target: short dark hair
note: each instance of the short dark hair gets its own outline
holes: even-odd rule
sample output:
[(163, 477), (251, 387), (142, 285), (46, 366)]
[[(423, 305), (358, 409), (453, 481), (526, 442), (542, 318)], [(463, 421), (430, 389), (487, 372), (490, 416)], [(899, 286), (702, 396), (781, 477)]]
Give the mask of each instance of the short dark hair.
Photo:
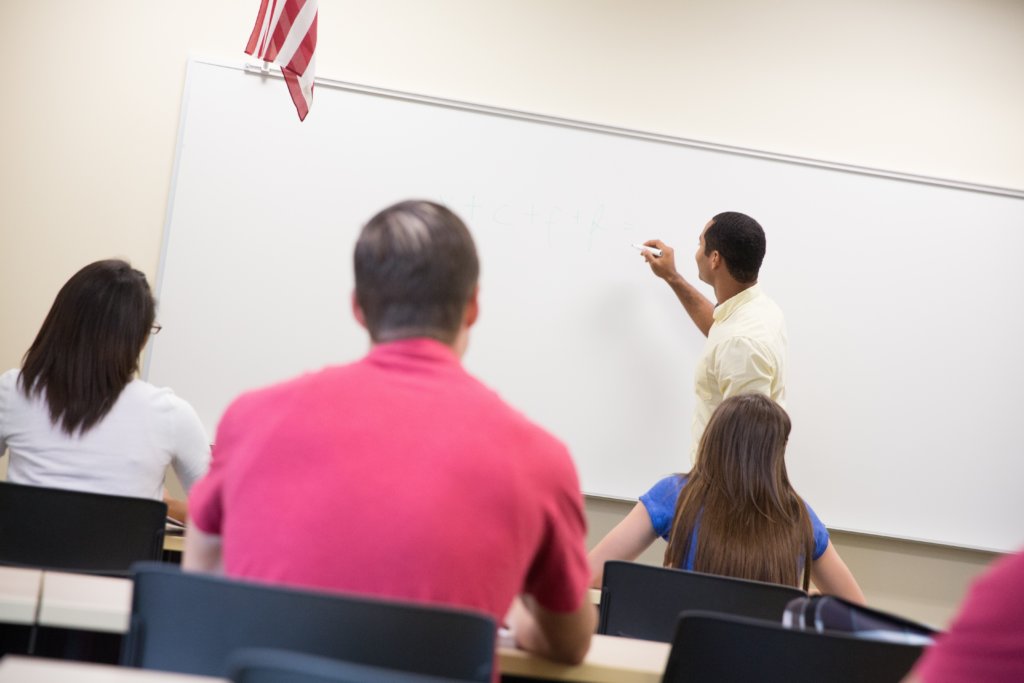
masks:
[(104, 260), (89, 264), (73, 275), (59, 291), (34, 341), (24, 357), (20, 378), (21, 387), (26, 396), (43, 395), (48, 405), (51, 421), (69, 435), (78, 430), (83, 433), (98, 423), (109, 411), (138, 368), (138, 358), (147, 340), (155, 319), (156, 304), (144, 274), (122, 260)]
[(404, 201), (382, 210), (363, 227), (354, 251), (355, 293), (371, 338), (376, 342), (415, 337), (430, 337), (449, 344), (455, 340), (467, 304), (478, 281), (479, 264), (475, 246), (468, 229), (460, 218), (445, 206), (427, 201)]
[(756, 282), (766, 251), (766, 239), (763, 229), (757, 221), (743, 213), (735, 212), (723, 212), (715, 216), (704, 234), (706, 256), (717, 250), (724, 260), (729, 272), (736, 281), (743, 283)]

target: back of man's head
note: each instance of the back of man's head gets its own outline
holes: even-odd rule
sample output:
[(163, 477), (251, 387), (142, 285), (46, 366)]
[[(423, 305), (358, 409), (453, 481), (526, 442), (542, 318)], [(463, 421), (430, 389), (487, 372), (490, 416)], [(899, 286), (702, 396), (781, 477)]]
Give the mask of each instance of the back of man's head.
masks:
[(444, 206), (426, 201), (405, 201), (386, 208), (371, 219), (363, 228), (355, 248), (354, 263), (356, 300), (362, 311), (365, 324), (374, 343), (413, 337), (430, 337), (448, 344), (453, 343), (461, 327), (466, 306), (476, 286), (479, 273), (479, 263), (472, 237), (461, 219)]
[(715, 216), (704, 234), (705, 246), (705, 254), (708, 255), (717, 250), (724, 260), (730, 275), (739, 283), (751, 283), (756, 281), (766, 250), (766, 239), (763, 229), (756, 220), (742, 213), (736, 212), (724, 212)]

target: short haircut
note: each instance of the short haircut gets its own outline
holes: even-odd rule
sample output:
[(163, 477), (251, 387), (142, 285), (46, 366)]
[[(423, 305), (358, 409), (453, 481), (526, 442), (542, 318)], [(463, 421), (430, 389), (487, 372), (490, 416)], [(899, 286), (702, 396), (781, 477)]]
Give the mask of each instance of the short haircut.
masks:
[(369, 333), (375, 343), (413, 337), (430, 337), (449, 344), (454, 341), (461, 326), (465, 308), (477, 284), (479, 273), (479, 263), (475, 246), (467, 227), (457, 215), (442, 205), (426, 201), (404, 201), (382, 210), (363, 227), (354, 251), (355, 293)]
[(706, 256), (717, 250), (724, 260), (729, 272), (736, 281), (743, 283), (756, 282), (766, 251), (766, 239), (763, 229), (757, 221), (743, 213), (735, 212), (724, 212), (715, 216), (704, 234)]
[(68, 434), (83, 433), (98, 423), (109, 411), (138, 368), (138, 358), (147, 340), (155, 319), (155, 302), (144, 274), (122, 260), (103, 260), (87, 265), (70, 278), (58, 293), (33, 343), (24, 357), (19, 383), (26, 396), (45, 396), (52, 422)]

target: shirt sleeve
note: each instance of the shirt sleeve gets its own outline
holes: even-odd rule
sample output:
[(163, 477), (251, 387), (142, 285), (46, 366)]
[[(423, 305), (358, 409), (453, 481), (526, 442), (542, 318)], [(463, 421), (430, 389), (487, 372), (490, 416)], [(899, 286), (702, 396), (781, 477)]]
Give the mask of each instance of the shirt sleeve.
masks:
[(555, 461), (549, 480), (552, 486), (542, 503), (544, 507), (544, 533), (527, 575), (524, 590), (533, 596), (541, 607), (553, 612), (566, 613), (577, 611), (587, 596), (590, 573), (586, 550), (586, 523), (582, 495), (574, 465), (566, 450), (559, 444), (562, 453)]
[(714, 369), (723, 399), (742, 394), (755, 393), (771, 396), (772, 379), (775, 373), (775, 364), (766, 349), (756, 341), (747, 337), (732, 337), (723, 341), (716, 349)]
[(16, 390), (16, 383), (17, 371), (11, 369), (0, 376), (0, 458), (2, 458), (7, 449), (7, 416), (11, 399), (10, 392)]
[(173, 395), (175, 406), (172, 441), (173, 447), (172, 466), (185, 490), (189, 492), (195, 482), (206, 473), (210, 462), (210, 446), (207, 434), (197, 414), (189, 403)]
[(1024, 551), (1001, 560), (974, 582), (960, 610), (947, 632), (938, 637), (935, 644), (927, 649), (912, 673), (927, 683), (937, 683), (949, 681), (1001, 681), (1024, 680), (1024, 650), (1021, 639), (1024, 632)]
[(671, 475), (660, 480), (645, 493), (639, 499), (646, 509), (656, 534), (667, 541), (669, 537), (679, 495), (685, 482), (685, 478), (680, 475)]
[(812, 560), (817, 560), (823, 555), (827, 548), (830, 538), (828, 530), (812, 508), (805, 501), (805, 505), (811, 521), (814, 541), (814, 548), (812, 556)]
[(232, 450), (238, 448), (238, 441), (247, 433), (243, 425), (247, 423), (244, 416), (238, 417), (243, 412), (240, 406), (247, 400), (244, 395), (235, 400), (233, 404), (226, 410), (218, 426), (216, 439), (212, 452), (208, 470), (204, 476), (196, 482), (189, 494), (188, 506), (190, 519), (195, 526), (205, 533), (212, 535), (221, 535), (225, 512), (224, 508), (223, 491), (226, 482), (227, 466)]

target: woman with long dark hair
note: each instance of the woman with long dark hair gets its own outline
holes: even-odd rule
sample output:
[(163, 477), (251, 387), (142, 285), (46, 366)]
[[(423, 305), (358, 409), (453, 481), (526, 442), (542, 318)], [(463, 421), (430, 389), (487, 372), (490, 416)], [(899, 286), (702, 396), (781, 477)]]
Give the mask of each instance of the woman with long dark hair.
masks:
[(709, 573), (808, 588), (811, 581), (820, 591), (863, 604), (864, 597), (857, 583), (831, 543), (826, 528), (790, 484), (783, 457), (792, 425), (787, 412), (769, 398), (756, 393), (727, 398), (713, 413), (700, 444), (695, 466), (689, 474), (665, 477), (641, 497), (635, 509), (589, 552), (594, 586), (600, 586), (604, 563), (609, 560), (633, 560), (660, 536), (668, 542), (663, 565)]
[[(207, 470), (210, 455), (208, 438), (193, 408), (170, 391), (135, 378), (139, 357), (151, 333), (160, 330), (155, 323), (155, 302), (144, 274), (121, 260), (102, 260), (83, 267), (61, 288), (19, 371), (14, 369), (0, 375), (0, 455), (9, 448), (8, 480), (14, 483), (158, 499), (162, 498), (166, 466), (171, 465), (186, 489)], [(184, 507), (172, 504), (172, 510), (180, 511)]]

